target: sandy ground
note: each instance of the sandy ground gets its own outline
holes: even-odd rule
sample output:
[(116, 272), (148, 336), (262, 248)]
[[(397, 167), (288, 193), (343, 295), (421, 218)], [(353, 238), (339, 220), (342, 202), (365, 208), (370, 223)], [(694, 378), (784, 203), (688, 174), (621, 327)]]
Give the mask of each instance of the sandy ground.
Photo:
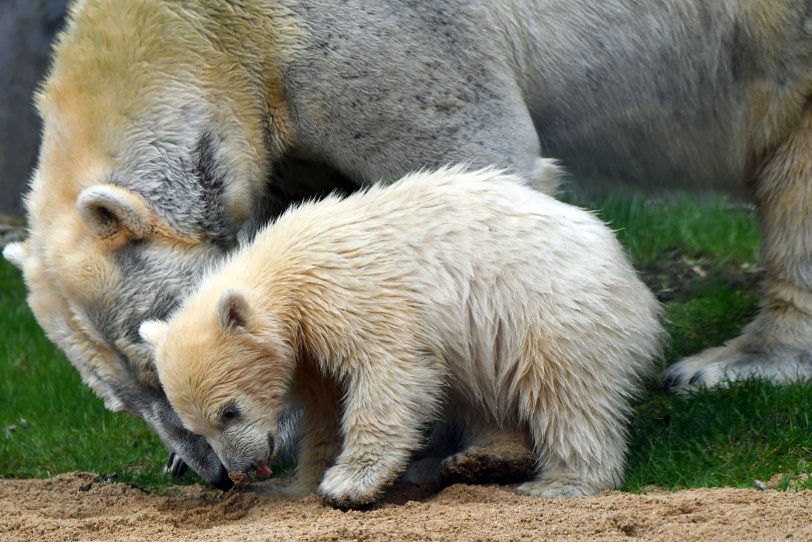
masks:
[(812, 491), (786, 492), (733, 489), (697, 490), (672, 493), (656, 492), (642, 495), (614, 492), (591, 498), (557, 501), (515, 496), (507, 486), (452, 485), (436, 495), (420, 496), (402, 490), (391, 495), (388, 502), (366, 511), (341, 511), (324, 506), (316, 496), (296, 501), (279, 501), (245, 492), (220, 493), (197, 486), (175, 487), (169, 495), (154, 495), (121, 483), (103, 483), (95, 474), (73, 473), (46, 480), (0, 480), (0, 541), (39, 541), (96, 540), (100, 541), (227, 540), (663, 540), (812, 540)]

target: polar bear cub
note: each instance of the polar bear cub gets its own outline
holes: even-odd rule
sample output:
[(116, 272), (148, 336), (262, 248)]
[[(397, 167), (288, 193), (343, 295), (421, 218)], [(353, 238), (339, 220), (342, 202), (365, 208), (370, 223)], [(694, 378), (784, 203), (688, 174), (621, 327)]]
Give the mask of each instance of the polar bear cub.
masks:
[(229, 471), (267, 473), (278, 439), (280, 414), (296, 402), (305, 412), (293, 494), (317, 492), (334, 504), (349, 506), (373, 502), (404, 469), (411, 454), (421, 446), (425, 425), (455, 414), (525, 431), (537, 458), (538, 476), (518, 487), (520, 494), (555, 497), (587, 495), (618, 486), (623, 476), (629, 402), (657, 352), (662, 334), (658, 303), (636, 275), (611, 231), (592, 214), (527, 188), (515, 177), (491, 169), (467, 172), (458, 167), (410, 175), (389, 186), (376, 186), (345, 198), (335, 196), (290, 210), (206, 277), (200, 287), (167, 322), (144, 322), (140, 335), (155, 351), (158, 376), (175, 410), (189, 430), (206, 438)]

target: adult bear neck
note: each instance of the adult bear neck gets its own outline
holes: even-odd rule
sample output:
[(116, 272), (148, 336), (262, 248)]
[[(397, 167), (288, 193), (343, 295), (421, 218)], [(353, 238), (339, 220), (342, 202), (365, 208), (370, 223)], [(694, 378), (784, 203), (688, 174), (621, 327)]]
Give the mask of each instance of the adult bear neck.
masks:
[[(213, 0), (208, 2), (187, 1), (183, 3), (192, 20), (200, 24), (204, 35), (219, 50), (226, 52), (245, 73), (256, 89), (257, 95), (262, 97), (264, 116), (268, 123), (269, 131), (268, 143), (273, 156), (280, 157), (293, 143), (295, 136), (283, 83), (284, 72), (306, 41), (303, 23), (289, 6), (289, 0), (260, 0), (237, 2), (226, 0)], [(229, 79), (230, 73), (222, 73), (224, 82)], [(212, 69), (217, 70), (218, 65), (212, 65)]]

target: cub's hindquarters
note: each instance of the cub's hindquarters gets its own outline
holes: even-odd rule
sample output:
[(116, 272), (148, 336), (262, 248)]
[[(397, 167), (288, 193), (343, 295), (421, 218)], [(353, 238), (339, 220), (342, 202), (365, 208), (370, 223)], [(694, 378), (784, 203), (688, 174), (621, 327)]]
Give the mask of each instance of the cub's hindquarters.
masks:
[[(522, 196), (521, 227), (488, 230), (489, 243), (478, 244), (481, 255), (470, 269), (474, 281), (459, 281), (459, 303), (439, 308), (432, 320), (442, 323), (443, 349), (451, 387), (447, 394), (449, 415), (466, 440), (473, 441), (482, 427), (514, 427), (526, 431), (535, 449), (539, 478), (520, 487), (519, 492), (540, 496), (565, 497), (593, 494), (616, 486), (622, 481), (630, 398), (637, 392), (641, 377), (649, 371), (664, 333), (659, 323), (659, 304), (638, 278), (612, 233), (592, 215), (521, 188), (513, 196)], [(508, 221), (506, 209), (499, 213), (501, 222)]]

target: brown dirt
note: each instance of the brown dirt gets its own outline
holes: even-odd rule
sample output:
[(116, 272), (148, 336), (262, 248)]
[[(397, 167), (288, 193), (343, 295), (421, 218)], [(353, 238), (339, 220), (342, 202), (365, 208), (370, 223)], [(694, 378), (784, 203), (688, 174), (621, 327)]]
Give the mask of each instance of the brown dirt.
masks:
[(740, 290), (757, 292), (764, 275), (764, 269), (758, 266), (718, 268), (703, 260), (692, 260), (676, 251), (671, 251), (662, 255), (657, 261), (636, 265), (642, 280), (652, 291), (659, 301), (684, 303), (701, 295), (718, 284), (723, 284), (732, 290)]
[(118, 541), (211, 540), (539, 540), (543, 539), (588, 540), (808, 540), (812, 539), (812, 491), (785, 492), (738, 489), (693, 490), (672, 493), (654, 492), (642, 495), (612, 492), (597, 497), (558, 501), (516, 496), (508, 487), (453, 485), (435, 495), (410, 500), (407, 492), (367, 511), (340, 511), (324, 506), (316, 496), (294, 501), (281, 501), (245, 492), (220, 493), (195, 486), (174, 487), (169, 495), (154, 495), (121, 483), (103, 483), (95, 474), (73, 473), (46, 480), (0, 480), (0, 541), (114, 540)]

